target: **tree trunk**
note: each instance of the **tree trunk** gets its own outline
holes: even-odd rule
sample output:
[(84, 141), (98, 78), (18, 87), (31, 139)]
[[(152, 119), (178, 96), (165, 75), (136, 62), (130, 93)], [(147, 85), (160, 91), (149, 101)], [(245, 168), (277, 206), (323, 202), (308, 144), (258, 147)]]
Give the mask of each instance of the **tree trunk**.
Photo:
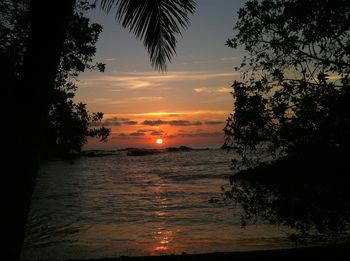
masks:
[(39, 167), (40, 151), (44, 141), (52, 92), (59, 63), (69, 19), (73, 11), (75, 0), (52, 1), (42, 0), (30, 0), (30, 14), (31, 28), (26, 47), (20, 78), (16, 83), (9, 83), (10, 97), (6, 102), (5, 115), (8, 119), (9, 129), (6, 134), (12, 137), (5, 137), (5, 148), (6, 152), (4, 169), (7, 171), (3, 185), (5, 193), (5, 214), (5, 237), (6, 244), (4, 260), (19, 260), (24, 237), (25, 226), (37, 171)]

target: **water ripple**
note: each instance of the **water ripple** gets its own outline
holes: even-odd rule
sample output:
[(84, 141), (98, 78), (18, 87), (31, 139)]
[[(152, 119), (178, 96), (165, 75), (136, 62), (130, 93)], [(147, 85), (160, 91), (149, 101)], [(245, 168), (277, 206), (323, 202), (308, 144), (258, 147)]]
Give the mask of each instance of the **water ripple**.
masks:
[[(226, 251), (258, 248), (265, 244), (271, 244), (270, 238), (282, 235), (277, 229), (251, 228), (241, 231), (239, 211), (219, 204), (208, 203), (211, 197), (221, 198), (220, 186), (229, 182), (224, 178), (232, 173), (229, 165), (232, 155), (220, 150), (209, 150), (173, 153), (165, 153), (142, 157), (129, 157), (124, 153), (102, 157), (90, 158), (82, 158), (72, 165), (57, 161), (48, 163), (41, 169), (32, 202), (31, 212), (27, 226), (27, 233), (22, 258), (32, 260), (42, 259), (55, 260), (71, 258), (91, 258), (127, 255), (152, 255), (188, 252), (193, 253), (213, 251)], [(259, 247), (253, 239), (262, 234), (266, 240), (259, 241)], [(246, 246), (243, 242), (250, 242)]]

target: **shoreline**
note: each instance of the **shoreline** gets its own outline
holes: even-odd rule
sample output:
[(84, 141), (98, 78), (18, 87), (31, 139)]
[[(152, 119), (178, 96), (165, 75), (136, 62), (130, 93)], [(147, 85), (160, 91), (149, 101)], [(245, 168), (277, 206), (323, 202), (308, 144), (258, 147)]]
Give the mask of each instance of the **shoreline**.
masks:
[(267, 250), (246, 251), (228, 252), (218, 252), (198, 254), (189, 254), (171, 255), (149, 256), (141, 256), (137, 257), (123, 256), (112, 258), (82, 259), (68, 259), (65, 261), (143, 261), (141, 260), (150, 261), (157, 261), (170, 260), (174, 261), (179, 260), (179, 261), (186, 260), (192, 261), (203, 260), (272, 260), (295, 260), (295, 258), (314, 258), (336, 260), (339, 258), (350, 257), (350, 243), (346, 243), (342, 244), (321, 246), (316, 246), (292, 248), (285, 249)]

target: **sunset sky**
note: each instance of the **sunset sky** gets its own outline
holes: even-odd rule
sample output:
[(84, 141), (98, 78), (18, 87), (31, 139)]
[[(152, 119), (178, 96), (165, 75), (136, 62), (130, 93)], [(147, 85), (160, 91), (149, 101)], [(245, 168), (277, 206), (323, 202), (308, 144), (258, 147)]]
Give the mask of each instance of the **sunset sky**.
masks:
[[(183, 37), (178, 37), (177, 54), (168, 66), (167, 72), (163, 73), (156, 71), (151, 67), (148, 55), (141, 42), (116, 22), (112, 13), (106, 15), (97, 9), (89, 14), (93, 22), (100, 23), (104, 28), (97, 46), (96, 61), (106, 63), (106, 69), (105, 73), (93, 72), (87, 72), (80, 75), (76, 100), (87, 103), (89, 111), (93, 112), (98, 111), (104, 112), (104, 126), (111, 128), (111, 134), (108, 143), (99, 143), (94, 140), (89, 142), (88, 147), (125, 147), (129, 146), (144, 147), (164, 147), (184, 145), (193, 146), (222, 145), (224, 140), (223, 129), (227, 117), (232, 110), (233, 103), (230, 86), (235, 79), (239, 79), (239, 73), (234, 71), (234, 67), (238, 65), (243, 53), (225, 46), (226, 40), (233, 35), (233, 26), (237, 16), (237, 10), (243, 5), (244, 0), (197, 0), (196, 12), (191, 18), (191, 26), (183, 33)], [(160, 145), (155, 144), (158, 138), (163, 138), (164, 143)]]

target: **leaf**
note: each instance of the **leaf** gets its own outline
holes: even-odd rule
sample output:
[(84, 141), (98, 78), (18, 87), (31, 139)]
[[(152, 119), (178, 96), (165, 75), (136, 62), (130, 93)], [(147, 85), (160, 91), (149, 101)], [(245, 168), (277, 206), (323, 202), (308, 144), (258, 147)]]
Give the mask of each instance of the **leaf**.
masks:
[(140, 0), (101, 0), (101, 8), (107, 12), (110, 12), (112, 8), (116, 9), (116, 20), (121, 23), (123, 27), (127, 28), (134, 33), (136, 37), (142, 40), (149, 53), (152, 66), (161, 71), (166, 70), (166, 64), (176, 53), (175, 49), (177, 41), (175, 37), (177, 35), (181, 35), (181, 29), (187, 29), (189, 22), (188, 13), (193, 14), (195, 8), (195, 4), (193, 0), (154, 0), (150, 1)]

